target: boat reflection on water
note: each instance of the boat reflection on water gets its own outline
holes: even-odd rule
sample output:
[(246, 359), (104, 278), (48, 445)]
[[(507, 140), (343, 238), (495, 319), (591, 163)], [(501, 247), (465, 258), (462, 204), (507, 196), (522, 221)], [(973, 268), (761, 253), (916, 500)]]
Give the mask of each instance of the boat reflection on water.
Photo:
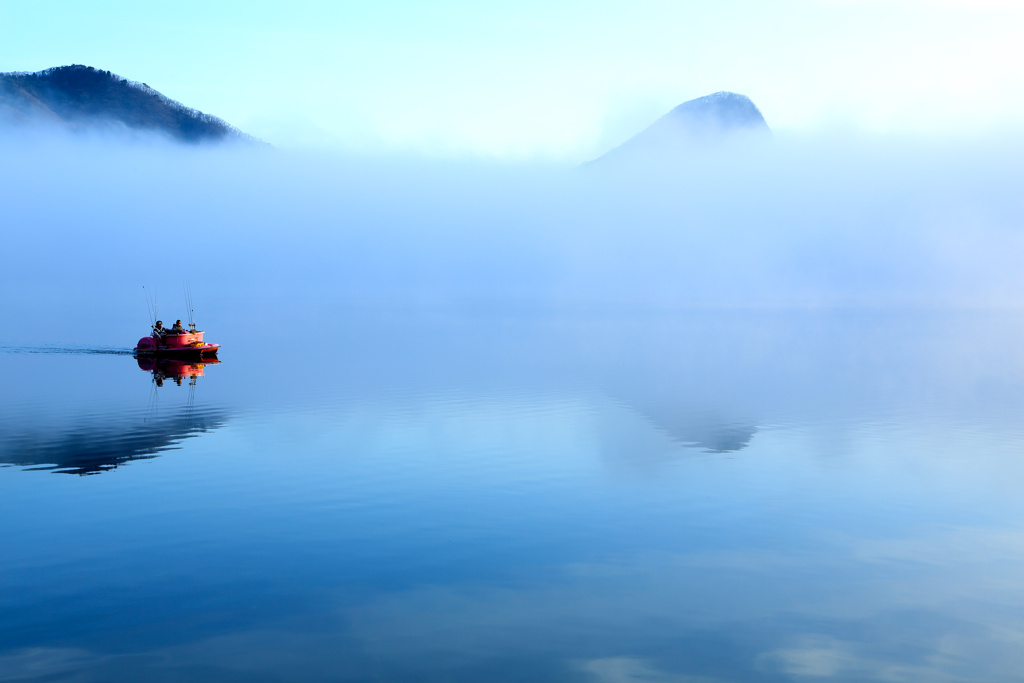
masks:
[(208, 365), (213, 365), (221, 362), (215, 358), (205, 358), (201, 361), (193, 361), (179, 360), (149, 356), (139, 356), (137, 360), (139, 368), (144, 371), (152, 373), (154, 383), (161, 388), (166, 380), (172, 380), (177, 386), (182, 386), (183, 380), (187, 379), (190, 386), (194, 387), (198, 377), (204, 376), (204, 368)]

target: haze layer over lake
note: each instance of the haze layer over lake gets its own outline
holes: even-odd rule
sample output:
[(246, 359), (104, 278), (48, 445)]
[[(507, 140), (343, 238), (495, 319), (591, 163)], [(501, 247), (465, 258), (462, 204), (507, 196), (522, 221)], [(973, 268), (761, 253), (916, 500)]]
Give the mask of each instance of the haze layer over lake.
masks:
[[(0, 255), (3, 396), (0, 412), (0, 680), (600, 681), (1020, 680), (1024, 631), (1022, 355), (1020, 143), (1004, 140), (943, 144), (897, 140), (775, 140), (661, 164), (598, 169), (312, 157), (265, 149), (181, 149), (143, 139), (125, 146), (42, 137), (5, 143), (2, 188), (6, 247)], [(154, 292), (163, 322), (184, 318), (184, 282), (194, 293), (198, 323), (223, 352), (191, 388), (142, 370), (128, 351), (150, 326), (141, 285)]]

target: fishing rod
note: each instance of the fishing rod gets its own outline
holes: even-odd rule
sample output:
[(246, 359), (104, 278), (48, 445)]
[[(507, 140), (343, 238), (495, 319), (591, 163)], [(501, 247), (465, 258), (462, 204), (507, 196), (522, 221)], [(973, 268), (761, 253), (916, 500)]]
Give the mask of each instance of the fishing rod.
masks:
[(150, 293), (145, 286), (142, 286), (147, 305), (148, 312), (151, 318), (151, 325), (155, 326), (157, 315), (157, 311), (155, 301), (155, 297), (151, 297)]
[(191, 292), (190, 284), (186, 281), (184, 284), (184, 288), (188, 320), (191, 330), (194, 331), (196, 326), (195, 322), (193, 298)]

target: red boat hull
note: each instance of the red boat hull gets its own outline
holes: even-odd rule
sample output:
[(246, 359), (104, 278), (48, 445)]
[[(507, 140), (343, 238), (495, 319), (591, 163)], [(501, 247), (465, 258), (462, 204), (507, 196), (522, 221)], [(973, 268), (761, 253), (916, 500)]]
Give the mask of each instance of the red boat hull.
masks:
[(146, 337), (141, 338), (134, 350), (137, 355), (189, 357), (215, 356), (219, 348), (219, 344), (208, 344), (203, 341), (203, 330), (181, 334), (168, 334), (162, 338)]

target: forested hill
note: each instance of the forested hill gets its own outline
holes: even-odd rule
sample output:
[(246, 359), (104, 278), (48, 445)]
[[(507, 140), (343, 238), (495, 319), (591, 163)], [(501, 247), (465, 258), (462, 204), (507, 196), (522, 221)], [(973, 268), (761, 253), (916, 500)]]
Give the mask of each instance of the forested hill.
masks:
[(230, 139), (253, 140), (220, 119), (185, 106), (167, 97), (145, 84), (127, 80), (113, 73), (81, 65), (71, 65), (52, 68), (33, 73), (13, 72), (0, 74), (0, 126), (31, 122), (46, 122), (72, 125), (76, 127), (96, 125), (122, 125), (132, 129), (162, 132), (179, 141), (191, 143), (224, 141)]

